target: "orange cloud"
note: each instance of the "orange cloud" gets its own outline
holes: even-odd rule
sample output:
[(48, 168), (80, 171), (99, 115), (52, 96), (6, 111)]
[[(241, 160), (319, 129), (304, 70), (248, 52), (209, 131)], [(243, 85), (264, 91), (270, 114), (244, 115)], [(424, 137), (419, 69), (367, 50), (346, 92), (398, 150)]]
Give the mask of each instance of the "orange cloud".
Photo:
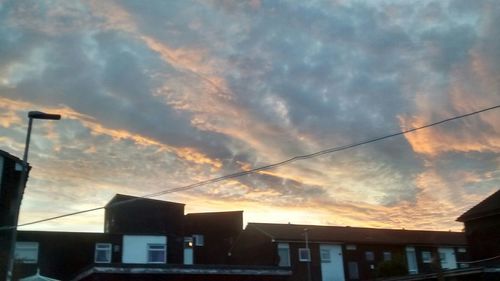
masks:
[[(405, 135), (415, 152), (431, 156), (435, 156), (441, 153), (453, 151), (464, 152), (477, 151), (482, 152), (487, 151), (500, 152), (500, 115), (497, 110), (461, 119), (462, 128), (454, 131), (446, 131), (441, 128), (447, 124)], [(448, 90), (441, 98), (449, 102), (449, 106), (453, 109), (448, 112), (453, 112), (457, 115), (470, 112), (491, 106), (500, 104), (500, 98), (498, 94), (500, 90), (499, 75), (494, 69), (488, 56), (479, 43), (469, 53), (469, 60), (465, 63), (455, 66), (450, 73), (450, 84)], [(453, 114), (444, 115), (443, 103), (437, 103), (433, 100), (436, 94), (417, 93), (416, 104), (419, 112), (419, 116), (407, 117), (399, 116), (400, 124), (403, 129), (418, 127), (436, 121), (430, 118), (449, 118)], [(436, 104), (442, 107), (436, 109)]]
[[(154, 94), (165, 98), (166, 103), (176, 109), (191, 112), (192, 116), (191, 124), (201, 130), (218, 132), (239, 140), (265, 155), (267, 159), (279, 158), (279, 152), (277, 152), (273, 143), (262, 143), (263, 136), (267, 136), (269, 140), (283, 132), (285, 128), (277, 128), (256, 120), (252, 114), (237, 104), (232, 102), (233, 96), (225, 79), (218, 74), (224, 72), (226, 63), (222, 61), (217, 61), (202, 49), (182, 48), (172, 48), (168, 43), (157, 39), (143, 33), (131, 15), (125, 10), (115, 3), (107, 3), (104, 7), (100, 7), (100, 2), (93, 2), (93, 10), (108, 21), (109, 28), (121, 29), (134, 35), (152, 50), (158, 54), (164, 62), (187, 74), (183, 76), (168, 80), (163, 87), (157, 90)], [(287, 128), (287, 132), (294, 134), (299, 134), (291, 129)], [(297, 139), (293, 136), (288, 139)]]
[(92, 0), (88, 2), (88, 3), (94, 15), (100, 16), (105, 22), (99, 27), (102, 29), (115, 29), (122, 30), (128, 32), (133, 33), (137, 32), (137, 26), (131, 15), (124, 9), (113, 1), (106, 1)]
[(197, 164), (208, 164), (218, 169), (222, 167), (222, 163), (220, 160), (216, 159), (212, 159), (200, 152), (193, 148), (185, 147), (184, 148), (180, 148), (176, 149), (176, 152), (178, 156), (184, 159)]
[[(16, 125), (18, 126), (23, 124), (23, 123), (20, 117), (13, 111), (5, 111), (0, 113), (0, 126), (4, 127), (5, 128), (11, 127), (12, 125)], [(0, 108), (2, 107), (0, 104)]]

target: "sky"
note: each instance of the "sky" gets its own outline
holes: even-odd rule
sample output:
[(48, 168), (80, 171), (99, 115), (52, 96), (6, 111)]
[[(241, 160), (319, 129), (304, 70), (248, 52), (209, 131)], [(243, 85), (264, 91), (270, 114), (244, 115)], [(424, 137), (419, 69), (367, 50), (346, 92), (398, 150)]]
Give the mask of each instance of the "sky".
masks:
[[(359, 142), (500, 104), (500, 5), (496, 0), (340, 1), (220, 0), (136, 1), (0, 0), (0, 149), (22, 158), (27, 126), (27, 111), (34, 110), (62, 114), (61, 121), (34, 120), (29, 159), (32, 168), (21, 210), (20, 224), (104, 205), (117, 193), (141, 196), (274, 163), (296, 156)], [(454, 219), (500, 188), (500, 113), (497, 109), (390, 139), (183, 191), (162, 195), (155, 199), (186, 203), (186, 213), (244, 210), (244, 222), (265, 222), (459, 231), (464, 227)], [(75, 231), (103, 231), (103, 211), (99, 211), (24, 227), (20, 229)]]

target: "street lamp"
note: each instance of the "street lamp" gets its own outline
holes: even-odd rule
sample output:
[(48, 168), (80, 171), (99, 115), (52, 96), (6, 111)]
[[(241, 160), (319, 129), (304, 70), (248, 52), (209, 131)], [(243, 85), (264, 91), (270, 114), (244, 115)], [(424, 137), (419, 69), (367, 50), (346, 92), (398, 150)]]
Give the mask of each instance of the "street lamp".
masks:
[[(28, 114), (29, 121), (27, 133), (26, 140), (25, 148), (23, 158), (23, 167), (24, 167), (27, 167), (27, 162), (29, 147), (31, 131), (32, 127), (33, 119), (54, 120), (59, 120), (61, 119), (61, 115), (57, 114), (50, 114), (38, 111), (29, 111)], [(23, 168), (23, 171), (27, 171), (25, 170), (27, 169)]]
[(38, 111), (29, 111), (28, 114), (29, 121), (28, 126), (25, 146), (22, 163), (21, 174), (20, 178), (16, 197), (13, 205), (14, 209), (14, 221), (11, 235), (12, 237), (10, 245), (9, 258), (9, 263), (7, 275), (7, 281), (13, 280), (13, 271), (15, 256), (15, 249), (17, 233), (17, 227), (21, 203), (24, 192), (26, 185), (28, 170), (29, 165), (27, 161), (28, 159), (28, 155), (30, 140), (33, 119), (52, 120), (60, 120), (62, 115), (56, 114), (51, 114)]

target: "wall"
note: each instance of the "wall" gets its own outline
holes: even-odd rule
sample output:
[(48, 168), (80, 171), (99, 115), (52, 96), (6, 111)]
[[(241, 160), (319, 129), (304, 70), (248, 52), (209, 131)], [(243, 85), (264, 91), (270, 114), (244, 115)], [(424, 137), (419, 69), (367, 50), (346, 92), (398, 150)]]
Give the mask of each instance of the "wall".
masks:
[(0, 157), (0, 193), (1, 195), (2, 188), (2, 184), (3, 170), (4, 162), (4, 158), (1, 154)]
[(277, 253), (277, 247), (268, 236), (248, 225), (245, 230), (237, 237), (235, 242), (231, 249), (229, 250), (230, 254), (228, 262), (233, 265), (261, 265), (274, 266), (278, 265), (279, 257)]
[[(372, 279), (378, 275), (377, 270), (384, 261), (384, 252), (391, 252), (391, 260), (401, 259), (405, 260), (405, 246), (391, 245), (369, 244), (347, 244), (343, 246), (344, 265), (346, 280), (349, 280), (349, 262), (356, 262), (358, 267), (358, 273), (361, 280), (366, 279)], [(366, 256), (366, 252), (372, 252), (374, 255), (374, 260), (372, 261), (367, 260)], [(355, 246), (355, 249), (350, 248)]]
[[(0, 150), (1, 167), (0, 172), (0, 226), (11, 226), (15, 224), (15, 219), (18, 201), (18, 191), (21, 172), (19, 163), (22, 161)], [(12, 235), (15, 233), (11, 230), (4, 230), (0, 232), (0, 280), (5, 280), (7, 277), (8, 263), (8, 259), (11, 248)]]
[[(16, 263), (14, 272), (16, 277), (23, 277), (30, 276), (36, 273), (36, 269), (40, 268), (42, 275), (61, 280), (69, 280), (79, 272), (88, 267), (93, 266), (94, 262), (95, 243), (111, 243), (113, 248), (117, 249), (121, 248), (121, 237), (118, 235), (114, 235), (99, 233), (52, 232), (36, 231), (18, 231), (18, 241), (35, 242), (39, 243), (38, 263), (34, 264), (30, 264)], [(120, 262), (121, 256), (119, 251), (115, 252), (112, 248), (112, 262)], [(120, 246), (116, 248), (114, 246)]]
[[(105, 232), (109, 233), (130, 234), (167, 234), (181, 237), (183, 235), (184, 209), (184, 204), (148, 199), (140, 198), (118, 194), (109, 202), (105, 209)], [(123, 204), (119, 203), (127, 200), (133, 200)]]
[[(148, 244), (165, 244), (168, 250), (167, 237), (165, 236), (149, 236), (123, 235), (122, 259), (122, 263), (136, 263), (143, 264), (148, 263)], [(167, 257), (166, 263), (169, 262)]]
[(243, 211), (237, 211), (235, 212), (202, 213), (196, 214), (188, 214), (185, 218), (185, 235), (190, 236), (194, 234), (200, 234), (204, 236), (204, 246), (199, 246), (193, 245), (194, 264), (228, 264), (228, 253), (237, 237), (242, 232), (243, 220)]
[(496, 256), (500, 253), (500, 215), (494, 215), (482, 218), (465, 222), (465, 231), (468, 243), (472, 260), (478, 260), (490, 258)]

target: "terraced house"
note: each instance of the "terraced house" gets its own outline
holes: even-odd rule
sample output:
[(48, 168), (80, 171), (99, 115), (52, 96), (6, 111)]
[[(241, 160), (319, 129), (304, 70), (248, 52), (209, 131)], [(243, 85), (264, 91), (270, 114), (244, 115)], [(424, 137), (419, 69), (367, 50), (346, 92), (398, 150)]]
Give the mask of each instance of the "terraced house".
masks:
[(445, 270), (458, 269), (460, 262), (467, 260), (467, 250), (465, 236), (460, 232), (405, 230), (328, 226), (283, 224), (249, 223), (232, 248), (230, 252), (233, 264), (274, 265), (291, 268), (293, 273), (289, 280), (294, 281), (304, 280), (315, 281), (371, 280), (377, 277), (401, 276), (410, 274), (429, 273)]

